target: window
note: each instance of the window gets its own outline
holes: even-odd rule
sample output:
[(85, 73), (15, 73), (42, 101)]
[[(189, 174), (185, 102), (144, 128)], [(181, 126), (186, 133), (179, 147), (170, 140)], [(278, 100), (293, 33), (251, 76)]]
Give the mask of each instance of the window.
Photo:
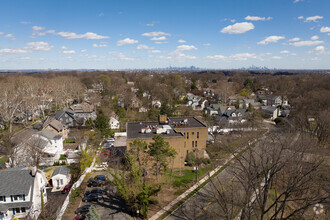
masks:
[(194, 132), (192, 132), (192, 135), (194, 135)]
[(199, 138), (199, 132), (197, 132), (197, 138)]
[(61, 185), (63, 185), (63, 179), (60, 179)]
[(192, 147), (194, 147), (194, 141), (192, 141)]
[(22, 213), (25, 213), (26, 211), (25, 207), (22, 207), (21, 210)]
[(197, 141), (195, 141), (195, 147), (197, 147)]
[(20, 213), (20, 208), (15, 208), (15, 212), (18, 213)]
[(187, 132), (187, 139), (189, 139), (189, 132)]
[(0, 201), (6, 202), (6, 200), (5, 196), (0, 196)]
[(19, 196), (18, 195), (14, 195), (14, 200), (18, 200), (19, 198)]

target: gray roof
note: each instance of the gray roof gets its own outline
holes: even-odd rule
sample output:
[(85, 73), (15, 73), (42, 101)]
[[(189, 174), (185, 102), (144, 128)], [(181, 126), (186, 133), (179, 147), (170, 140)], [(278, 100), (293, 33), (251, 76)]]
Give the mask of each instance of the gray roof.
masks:
[(180, 128), (175, 126), (175, 123), (179, 123), (186, 119), (187, 119), (188, 122), (186, 127), (191, 128), (203, 127), (207, 127), (207, 126), (194, 117), (170, 117), (168, 118), (169, 124), (173, 129), (178, 128)]
[(62, 167), (57, 167), (59, 168), (55, 169), (52, 175), (52, 177), (53, 177), (58, 174), (60, 174), (68, 176), (68, 175), (70, 172), (70, 171), (67, 167), (63, 166), (60, 166)]
[(270, 106), (264, 106), (266, 107), (262, 107), (262, 110), (266, 111), (270, 113), (273, 113), (277, 108)]
[(59, 135), (58, 135), (48, 130), (44, 129), (38, 133), (40, 134), (40, 135), (45, 137), (50, 140), (56, 140), (61, 138), (63, 136)]
[(29, 170), (26, 168), (7, 168), (9, 169), (1, 170), (0, 173), (0, 195), (2, 196), (19, 195), (28, 195), (30, 189), (32, 190), (34, 183), (34, 178), (31, 174), (31, 170)]
[[(134, 139), (138, 138), (143, 139), (149, 139), (153, 138), (155, 134), (154, 132), (148, 133), (141, 133), (141, 129), (150, 126), (159, 126), (161, 125), (157, 122), (130, 122), (132, 123), (127, 123), (127, 139)], [(178, 137), (182, 136), (182, 134), (177, 132), (172, 129), (171, 130), (169, 134), (159, 134), (165, 138), (166, 137)]]
[(32, 202), (14, 202), (12, 203), (5, 203), (1, 204), (0, 208), (0, 212), (6, 212), (8, 209), (13, 208), (18, 208), (25, 207), (30, 208), (32, 204)]

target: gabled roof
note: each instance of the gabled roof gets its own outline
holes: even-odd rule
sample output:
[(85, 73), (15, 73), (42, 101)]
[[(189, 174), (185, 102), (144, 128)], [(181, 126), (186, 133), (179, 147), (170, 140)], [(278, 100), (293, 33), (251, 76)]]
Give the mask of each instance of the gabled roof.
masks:
[(62, 167), (57, 167), (59, 168), (55, 169), (52, 175), (53, 178), (54, 176), (60, 174), (68, 176), (68, 175), (70, 172), (68, 168), (64, 166), (60, 166)]
[(48, 139), (49, 140), (57, 140), (61, 138), (62, 137), (61, 135), (57, 135), (50, 131), (45, 129), (41, 130), (43, 131), (38, 132), (38, 134)]
[(31, 175), (31, 171), (26, 168), (18, 167), (20, 168), (11, 168), (5, 169), (0, 171), (0, 195), (2, 196), (19, 195), (28, 195), (30, 189), (33, 190), (34, 181), (34, 177)]
[(87, 103), (81, 103), (83, 104), (78, 104), (70, 106), (70, 109), (74, 111), (76, 113), (89, 113), (94, 112), (94, 106)]

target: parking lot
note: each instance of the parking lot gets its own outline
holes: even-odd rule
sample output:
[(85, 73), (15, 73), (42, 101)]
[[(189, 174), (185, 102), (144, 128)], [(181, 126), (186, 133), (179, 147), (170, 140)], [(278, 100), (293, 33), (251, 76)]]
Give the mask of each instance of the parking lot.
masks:
[[(102, 199), (98, 201), (84, 202), (83, 203), (82, 199), (79, 207), (84, 205), (91, 204), (95, 206), (101, 219), (122, 219), (124, 220), (133, 219), (127, 212), (126, 210), (125, 203), (121, 198), (116, 195), (116, 190), (114, 186), (109, 182), (107, 182), (104, 186), (98, 187), (86, 187), (86, 189), (83, 193), (82, 198), (86, 191), (90, 191), (90, 190), (99, 188), (104, 190), (105, 191)], [(101, 172), (97, 172), (93, 173), (92, 177), (96, 176), (97, 175), (105, 175), (106, 177), (110, 177), (110, 174), (108, 172), (104, 172), (100, 171)]]

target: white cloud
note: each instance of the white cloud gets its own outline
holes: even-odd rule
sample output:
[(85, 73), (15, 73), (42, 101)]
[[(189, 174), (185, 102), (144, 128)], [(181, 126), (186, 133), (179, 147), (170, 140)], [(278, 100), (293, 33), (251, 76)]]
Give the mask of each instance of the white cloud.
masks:
[(235, 54), (230, 56), (231, 59), (237, 60), (244, 61), (250, 58), (256, 59), (257, 57), (254, 53), (250, 54), (252, 53), (238, 53), (240, 54)]
[(54, 46), (51, 45), (47, 42), (39, 41), (41, 42), (31, 42), (27, 43), (27, 48), (37, 51), (47, 51), (51, 50)]
[(19, 49), (21, 48), (15, 49), (11, 49), (7, 48), (5, 49), (0, 49), (0, 55), (7, 54), (20, 54), (29, 53), (31, 52), (25, 49)]
[(131, 39), (129, 38), (125, 38), (125, 39), (117, 41), (117, 46), (120, 46), (128, 44), (134, 44), (138, 43), (138, 40)]
[(46, 27), (34, 26), (33, 25), (32, 29), (38, 31), (46, 29), (44, 28)]
[(63, 54), (74, 54), (77, 52), (74, 50), (69, 50), (65, 51), (62, 51)]
[(150, 26), (151, 27), (155, 25), (152, 23), (150, 24), (146, 24), (146, 26)]
[(108, 47), (108, 45), (104, 43), (100, 43), (102, 44), (93, 44), (92, 46), (96, 48), (99, 47)]
[(12, 34), (8, 34), (4, 36), (7, 38), (12, 38), (16, 37)]
[(180, 59), (196, 59), (197, 57), (196, 56), (188, 55), (181, 53), (179, 54), (178, 54), (177, 58)]
[(316, 46), (318, 47), (314, 48), (314, 51), (320, 52), (324, 52), (325, 51), (325, 47), (323, 46)]
[(3, 32), (0, 32), (0, 35), (3, 35)]
[(318, 40), (319, 38), (319, 36), (315, 35), (311, 37), (311, 40)]
[(173, 58), (170, 56), (160, 56), (157, 58), (162, 59), (169, 60)]
[(273, 56), (272, 59), (281, 59), (281, 57), (279, 56)]
[(291, 52), (287, 50), (286, 50), (280, 51), (281, 54), (287, 54)]
[(218, 60), (224, 60), (226, 57), (222, 55), (216, 55), (212, 56), (208, 56), (206, 57), (207, 59)]
[(186, 43), (186, 41), (182, 39), (180, 39), (179, 38), (178, 43)]
[(284, 36), (270, 36), (268, 37), (267, 37), (263, 40), (259, 42), (258, 43), (258, 44), (262, 44), (265, 45), (271, 43), (275, 43), (280, 40), (282, 39), (286, 39), (285, 38)]
[(156, 41), (162, 40), (166, 40), (167, 38), (165, 36), (161, 36), (159, 37), (155, 37), (151, 38), (151, 40)]
[(84, 49), (80, 51), (83, 53), (88, 52), (86, 51), (88, 50)]
[(40, 61), (44, 61), (46, 59), (44, 58), (39, 58)]
[(159, 31), (157, 32), (153, 32), (143, 33), (142, 36), (151, 37), (166, 36), (171, 36), (171, 34)]
[(193, 45), (179, 45), (181, 46), (177, 46), (177, 50), (182, 50), (180, 51), (187, 50), (197, 50), (197, 48)]
[(65, 46), (62, 46), (61, 49), (66, 50), (64, 49), (69, 49)]
[(30, 60), (32, 58), (30, 57), (22, 57), (19, 59), (24, 60)]
[(323, 19), (323, 16), (320, 16), (316, 15), (318, 16), (306, 17), (305, 22), (311, 22), (309, 21), (317, 22), (317, 20)]
[(138, 45), (136, 49), (141, 50), (147, 50), (154, 49), (146, 45), (141, 44), (139, 45)]
[(161, 42), (162, 41), (158, 42), (153, 42), (156, 44), (162, 44), (169, 43), (165, 41)]
[(152, 50), (149, 52), (154, 53), (161, 53), (161, 51), (159, 50)]
[(98, 14), (99, 17), (103, 17), (104, 15), (104, 13), (102, 12)]
[(47, 31), (36, 33), (31, 34), (33, 35), (44, 36), (44, 35), (49, 34), (56, 34), (55, 30), (47, 30)]
[(59, 33), (55, 33), (58, 35), (68, 39), (79, 39), (83, 38), (88, 39), (97, 39), (95, 40), (102, 39), (106, 39), (110, 37), (106, 36), (102, 36), (92, 32), (87, 32), (84, 34), (77, 34), (73, 32), (57, 32)]
[(229, 20), (233, 23), (237, 20), (234, 19)]
[(27, 21), (22, 21), (19, 23), (26, 25), (32, 23)]
[(297, 3), (302, 1), (304, 0), (294, 0), (293, 3)]
[(330, 27), (324, 27), (322, 26), (320, 30), (320, 32), (324, 33), (329, 32), (330, 32)]
[(137, 60), (134, 58), (128, 57), (123, 54), (123, 53), (114, 52), (110, 52), (108, 53), (122, 60), (131, 61)]
[(252, 23), (248, 22), (244, 22), (240, 23), (236, 23), (223, 28), (220, 32), (222, 33), (235, 34), (241, 34), (251, 30), (254, 29), (254, 25)]
[(245, 17), (245, 20), (256, 21), (261, 21), (270, 20), (273, 18), (271, 17), (266, 17), (268, 18), (264, 17), (252, 16), (249, 15)]
[(296, 41), (300, 41), (300, 38), (296, 37), (294, 38), (292, 38), (287, 41), (293, 42)]
[(211, 46), (211, 44), (209, 43), (206, 43), (201, 45), (205, 46)]
[(305, 18), (303, 17), (305, 16), (299, 16), (298, 19), (300, 19), (300, 20)]
[(325, 41), (313, 41), (307, 40), (309, 41), (300, 41), (292, 43), (289, 43), (292, 45), (297, 47), (304, 46), (315, 46), (321, 44), (325, 43), (323, 42)]

